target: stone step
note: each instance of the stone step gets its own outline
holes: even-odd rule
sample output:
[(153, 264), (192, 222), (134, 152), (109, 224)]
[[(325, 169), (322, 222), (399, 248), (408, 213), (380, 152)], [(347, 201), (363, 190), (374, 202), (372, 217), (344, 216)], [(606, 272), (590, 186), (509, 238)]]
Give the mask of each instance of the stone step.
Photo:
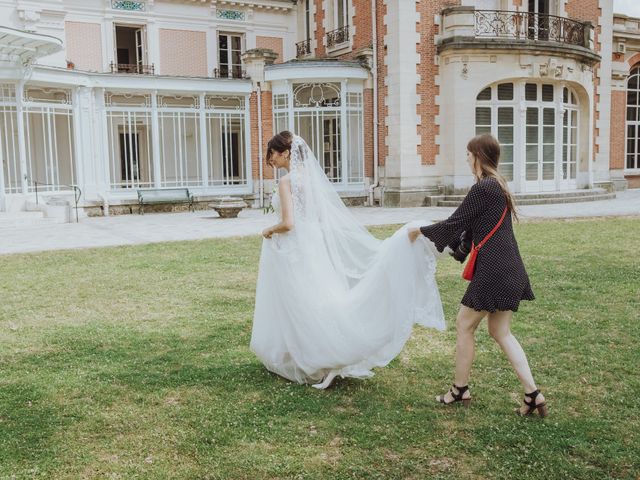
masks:
[[(555, 199), (569, 197), (590, 197), (595, 195), (606, 194), (610, 192), (602, 188), (595, 188), (593, 189), (587, 189), (564, 191), (545, 192), (533, 193), (519, 193), (513, 194), (517, 201), (523, 200), (540, 199), (546, 199), (553, 198)], [(444, 200), (449, 201), (462, 201), (466, 195), (446, 195)]]
[(45, 218), (42, 212), (38, 211), (22, 211), (20, 212), (0, 212), (0, 229), (8, 229), (27, 226), (60, 223), (57, 219), (49, 218)]
[[(573, 203), (590, 202), (608, 200), (616, 198), (615, 193), (600, 193), (588, 196), (584, 195), (570, 196), (562, 196), (558, 197), (550, 196), (546, 196), (542, 198), (522, 198), (516, 197), (516, 206), (539, 205), (554, 204)], [(448, 199), (438, 201), (438, 206), (445, 207), (456, 207), (460, 205), (461, 200), (449, 200), (450, 197), (445, 197)]]

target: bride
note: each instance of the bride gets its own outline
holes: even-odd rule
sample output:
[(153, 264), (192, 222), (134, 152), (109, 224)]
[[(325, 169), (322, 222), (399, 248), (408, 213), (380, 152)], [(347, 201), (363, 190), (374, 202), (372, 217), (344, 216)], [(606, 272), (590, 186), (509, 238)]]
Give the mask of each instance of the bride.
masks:
[(300, 137), (285, 131), (276, 135), (268, 142), (267, 165), (288, 170), (271, 200), (281, 222), (265, 230), (258, 275), (251, 349), (270, 371), (297, 383), (314, 383), (316, 388), (327, 388), (337, 376), (363, 378), (372, 377), (371, 368), (385, 366), (399, 354), (410, 335), (414, 323), (444, 330), (444, 318), (435, 276), (437, 250), (425, 236), (413, 245), (409, 240), (406, 225), (385, 241), (377, 240), (355, 219), (336, 193), (306, 142)]

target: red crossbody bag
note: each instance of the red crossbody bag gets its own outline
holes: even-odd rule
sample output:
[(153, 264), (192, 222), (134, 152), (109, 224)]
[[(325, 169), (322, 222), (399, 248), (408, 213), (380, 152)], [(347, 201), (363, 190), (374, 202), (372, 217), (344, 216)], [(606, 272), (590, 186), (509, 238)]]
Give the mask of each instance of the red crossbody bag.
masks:
[(470, 281), (472, 280), (475, 270), (475, 266), (477, 254), (478, 250), (491, 238), (498, 229), (502, 223), (505, 217), (509, 207), (505, 207), (505, 209), (498, 223), (493, 229), (477, 246), (473, 243), (467, 263), (463, 271), (462, 276), (465, 280)]

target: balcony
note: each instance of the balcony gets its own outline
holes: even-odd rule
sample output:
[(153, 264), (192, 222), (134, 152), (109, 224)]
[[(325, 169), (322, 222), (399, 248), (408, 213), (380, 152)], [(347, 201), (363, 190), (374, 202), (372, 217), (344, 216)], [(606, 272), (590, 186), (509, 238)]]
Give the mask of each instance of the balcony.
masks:
[(311, 54), (311, 39), (308, 39), (303, 41), (296, 43), (296, 53), (297, 51), (296, 57), (299, 58), (306, 56)]
[(212, 77), (218, 79), (248, 79), (249, 77), (246, 71), (240, 66), (236, 66), (230, 67), (226, 66), (222, 66), (222, 67), (214, 69)]
[(132, 64), (124, 64), (111, 62), (110, 65), (111, 73), (126, 73), (131, 74), (150, 75), (154, 75), (154, 65)]
[(345, 26), (331, 31), (326, 34), (326, 39), (327, 49), (334, 49), (343, 44), (349, 41), (349, 26), (347, 25)]
[(442, 11), (442, 35), (438, 43), (438, 53), (450, 49), (465, 49), (474, 48), (489, 49), (530, 50), (534, 51), (545, 50), (551, 53), (562, 53), (577, 57), (589, 64), (597, 62), (600, 58), (593, 49), (592, 32), (593, 28), (592, 24), (558, 16), (518, 11), (490, 10), (476, 10), (472, 7), (452, 7)]

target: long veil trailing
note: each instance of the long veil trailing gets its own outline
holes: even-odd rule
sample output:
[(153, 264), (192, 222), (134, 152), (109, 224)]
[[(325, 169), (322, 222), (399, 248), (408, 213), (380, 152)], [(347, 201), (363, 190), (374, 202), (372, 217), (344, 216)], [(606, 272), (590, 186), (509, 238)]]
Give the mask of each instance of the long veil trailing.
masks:
[[(435, 276), (437, 250), (429, 240), (423, 237), (413, 244), (409, 242), (405, 225), (384, 242), (376, 239), (355, 218), (345, 205), (324, 173), (310, 148), (300, 136), (294, 136), (291, 152), (290, 175), (295, 227), (289, 232), (263, 241), (259, 270), (251, 347), (268, 369), (288, 379), (302, 383), (317, 382), (330, 372), (340, 375), (361, 378), (372, 376), (371, 368), (385, 365), (397, 356), (410, 336), (414, 323), (438, 329), (444, 329), (444, 318)], [(277, 194), (273, 200), (274, 209), (281, 211)], [(424, 225), (430, 222), (415, 222)]]

